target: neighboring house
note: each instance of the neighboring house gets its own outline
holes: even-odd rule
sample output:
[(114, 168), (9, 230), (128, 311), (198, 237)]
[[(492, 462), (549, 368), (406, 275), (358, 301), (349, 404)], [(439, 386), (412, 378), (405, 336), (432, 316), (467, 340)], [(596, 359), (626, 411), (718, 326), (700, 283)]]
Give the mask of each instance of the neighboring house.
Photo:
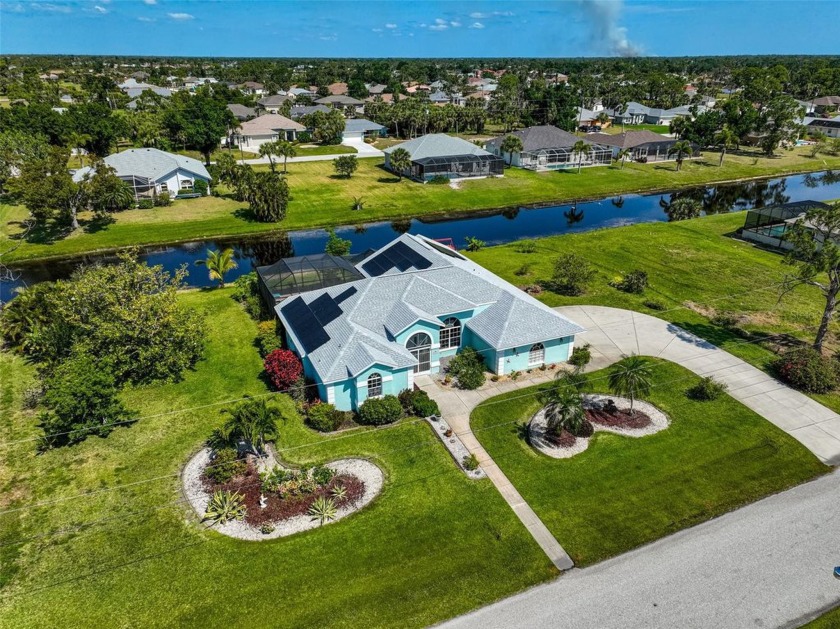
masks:
[[(531, 127), (497, 137), (487, 142), (486, 147), (488, 151), (502, 158), (513, 166), (539, 171), (569, 168), (577, 168), (579, 163), (584, 166), (610, 165), (612, 157), (612, 147), (590, 141), (591, 137), (581, 138), (551, 125)], [(517, 136), (523, 143), (523, 151), (512, 154), (502, 152), (501, 147), (507, 135)], [(589, 153), (574, 153), (573, 146), (581, 140), (591, 148)]]
[[(686, 105), (669, 109), (651, 108), (635, 102), (629, 102), (623, 112), (616, 112), (614, 115), (614, 123), (635, 125), (642, 124), (667, 125), (677, 117), (688, 117), (693, 118), (690, 106)], [(695, 105), (697, 113), (702, 113), (708, 108), (702, 104)]]
[(62, 94), (59, 99), (62, 104), (72, 104), (75, 102), (73, 96), (69, 94)]
[(840, 115), (833, 118), (805, 118), (803, 122), (805, 126), (806, 130), (809, 134), (815, 134), (819, 133), (824, 135), (829, 138), (840, 138)]
[(281, 95), (277, 94), (275, 95), (265, 96), (257, 101), (258, 106), (262, 109), (270, 113), (278, 113), (285, 103), (293, 99), (287, 95)]
[(239, 104), (233, 103), (226, 106), (236, 118), (238, 121), (243, 122), (255, 118), (257, 115), (256, 109)]
[(840, 96), (825, 96), (817, 98), (812, 101), (816, 112), (821, 113), (826, 111), (840, 108)]
[(260, 83), (252, 81), (246, 81), (238, 86), (241, 91), (245, 94), (250, 95), (256, 95), (260, 96), (264, 94), (264, 85)]
[(274, 308), (283, 326), (287, 345), (301, 357), (306, 377), (313, 380), (322, 399), (342, 410), (356, 410), (366, 399), (413, 389), (416, 374), (437, 373), (460, 350), (469, 346), (479, 351), (489, 370), (501, 375), (568, 360), (573, 350), (575, 335), (584, 331), (582, 327), (446, 246), (425, 237), (404, 234), (355, 264), (354, 280), (286, 298)]
[(346, 95), (348, 92), (348, 87), (347, 83), (341, 82), (337, 82), (331, 84), (326, 87), (330, 95)]
[[(164, 191), (172, 196), (192, 193), (196, 179), (208, 182), (208, 194), (211, 176), (200, 161), (192, 158), (163, 151), (153, 148), (136, 148), (109, 155), (102, 160), (115, 170), (116, 175), (130, 185), (137, 200), (153, 198)], [(78, 181), (93, 170), (88, 166), (76, 171), (73, 176), (74, 181)]]
[(385, 168), (394, 172), (390, 164), (390, 156), (398, 148), (405, 149), (411, 155), (411, 167), (401, 174), (420, 181), (427, 181), (435, 177), (444, 177), (449, 179), (483, 177), (494, 175), (503, 176), (504, 163), (502, 159), (468, 141), (440, 133), (422, 136), (385, 149)]
[(367, 138), (383, 137), (386, 133), (386, 127), (366, 119), (359, 118), (357, 119), (347, 119), (345, 122), (345, 128), (342, 138), (342, 142), (360, 142)]
[(607, 113), (607, 119), (603, 124), (599, 118), (599, 116), (605, 113), (603, 109), (599, 111), (592, 109), (577, 107), (577, 115), (576, 119), (577, 125), (581, 131), (599, 131), (610, 124)]
[(295, 105), (291, 107), (290, 113), (290, 117), (295, 120), (318, 111), (325, 113), (329, 112), (331, 109), (323, 105), (313, 105), (309, 106), (301, 105)]
[(387, 89), (387, 86), (382, 84), (365, 84), (368, 91), (368, 96), (374, 96), (383, 94), (385, 89)]
[(770, 206), (748, 210), (744, 225), (740, 232), (742, 238), (762, 245), (780, 249), (789, 249), (793, 246), (785, 239), (786, 234), (793, 225), (803, 220), (806, 213), (810, 210), (818, 208), (829, 208), (827, 204), (815, 201), (807, 200)]
[(135, 79), (131, 78), (118, 86), (130, 99), (135, 99), (141, 96), (144, 91), (149, 90), (162, 97), (169, 98), (172, 92), (170, 89), (144, 83), (138, 83)]
[(306, 130), (304, 126), (297, 122), (279, 114), (267, 114), (242, 123), (236, 130), (234, 136), (237, 143), (241, 148), (248, 148), (257, 151), (262, 144), (280, 139), (294, 142), (297, 138), (297, 133)]
[(305, 97), (314, 99), (318, 96), (315, 91), (307, 88), (293, 87), (288, 90), (288, 95), (292, 96), (296, 98)]
[[(391, 93), (384, 93), (376, 95), (367, 98), (366, 101), (371, 102), (375, 102), (380, 101), (386, 103), (390, 103), (394, 102), (395, 94)], [(401, 93), (396, 95), (396, 100), (399, 101), (405, 100), (407, 97), (406, 95)]]
[[(586, 139), (595, 143), (612, 147), (612, 154), (615, 159), (623, 149), (629, 149), (631, 153), (627, 159), (633, 161), (659, 161), (674, 160), (676, 156), (667, 154), (678, 140), (646, 130), (630, 131), (613, 135), (601, 133), (589, 134)], [(695, 152), (694, 156), (699, 156), (699, 152)]]
[(458, 92), (450, 94), (443, 91), (436, 91), (429, 94), (428, 99), (433, 104), (438, 105), (453, 104), (459, 106), (463, 106), (465, 103), (465, 98)]
[(627, 103), (623, 111), (616, 111), (614, 115), (614, 122), (617, 124), (624, 124), (635, 125), (644, 123), (650, 111), (650, 108), (639, 103), (631, 101)]
[(344, 95), (331, 95), (315, 100), (315, 103), (335, 108), (355, 108), (356, 111), (360, 111), (364, 104), (363, 101)]

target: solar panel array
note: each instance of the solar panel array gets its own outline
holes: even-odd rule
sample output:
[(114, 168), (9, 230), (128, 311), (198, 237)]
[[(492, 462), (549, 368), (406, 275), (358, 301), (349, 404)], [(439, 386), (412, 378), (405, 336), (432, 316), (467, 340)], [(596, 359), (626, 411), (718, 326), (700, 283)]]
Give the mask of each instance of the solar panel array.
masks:
[(298, 296), (282, 306), (281, 310), (294, 331), (295, 335), (301, 343), (305, 352), (310, 353), (322, 346), (331, 339), (323, 327), (313, 324), (313, 320), (318, 319), (308, 304)]
[(398, 242), (373, 257), (361, 266), (367, 274), (374, 277), (383, 275), (396, 269), (401, 272), (428, 269), (433, 263), (403, 242)]

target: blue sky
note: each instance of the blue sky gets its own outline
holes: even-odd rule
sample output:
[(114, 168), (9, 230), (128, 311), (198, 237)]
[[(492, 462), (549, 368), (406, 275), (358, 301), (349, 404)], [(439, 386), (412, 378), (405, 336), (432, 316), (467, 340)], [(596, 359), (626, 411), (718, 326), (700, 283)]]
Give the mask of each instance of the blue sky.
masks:
[(1, 0), (0, 5), (0, 54), (43, 53), (209, 56), (410, 57), (598, 56), (636, 53), (663, 56), (744, 54), (840, 54), (837, 26), (840, 21), (840, 3), (836, 0), (810, 1), (716, 0), (546, 0), (541, 2), (445, 1), (398, 2), (394, 1), (242, 0), (55, 0), (49, 1)]

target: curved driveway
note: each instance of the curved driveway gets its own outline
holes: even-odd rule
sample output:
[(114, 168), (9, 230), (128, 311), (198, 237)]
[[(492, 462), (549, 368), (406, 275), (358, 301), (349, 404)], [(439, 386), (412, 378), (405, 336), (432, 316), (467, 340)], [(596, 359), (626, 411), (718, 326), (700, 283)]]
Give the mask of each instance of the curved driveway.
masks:
[(652, 316), (632, 311), (607, 307), (582, 305), (555, 308), (560, 312), (587, 329), (577, 337), (576, 343), (591, 343), (593, 359), (588, 368), (592, 370), (607, 366), (632, 353), (662, 358), (676, 363), (701, 376), (711, 376), (728, 385), (728, 393), (733, 397), (798, 440), (824, 462), (833, 465), (840, 465), (840, 416), (807, 396), (792, 389), (744, 361), (675, 325)]

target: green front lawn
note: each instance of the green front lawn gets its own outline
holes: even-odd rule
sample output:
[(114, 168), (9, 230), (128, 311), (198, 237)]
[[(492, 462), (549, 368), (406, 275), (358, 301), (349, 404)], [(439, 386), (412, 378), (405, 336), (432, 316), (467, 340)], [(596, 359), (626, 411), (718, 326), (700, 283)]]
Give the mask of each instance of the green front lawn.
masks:
[[(697, 376), (672, 362), (656, 361), (652, 394), (645, 398), (668, 414), (672, 424), (662, 432), (636, 439), (597, 432), (586, 451), (568, 460), (555, 460), (537, 452), (522, 439), (520, 425), (530, 419), (540, 406), (533, 395), (539, 387), (522, 389), (488, 400), (474, 410), (470, 421), (475, 435), (521, 494), (579, 566), (595, 563), (813, 478), (829, 470), (795, 440), (726, 394), (714, 402), (696, 402), (687, 398), (684, 391), (697, 381)], [(606, 392), (605, 370), (591, 373), (589, 377), (595, 391)]]
[(287, 416), (277, 448), (292, 463), (324, 462), (347, 456), (365, 456), (377, 463), (388, 475), (384, 491), (370, 506), (344, 520), (294, 537), (258, 543), (233, 540), (201, 527), (181, 498), (177, 473), (223, 418), (219, 409), (246, 394), (264, 394), (260, 359), (253, 343), (257, 328), (225, 290), (185, 292), (184, 303), (208, 312), (209, 341), (206, 356), (182, 382), (143, 387), (124, 393), (125, 402), (143, 416), (134, 426), (115, 430), (111, 435), (36, 456), (33, 442), (13, 443), (38, 435), (36, 411), (21, 410), (21, 393), (32, 384), (34, 369), (17, 356), (0, 352), (0, 430), (3, 450), (0, 459), (0, 616), (3, 627), (170, 627), (174, 625), (280, 627), (423, 627), (470, 610), (555, 576), (556, 571), (489, 481), (469, 482), (425, 423), (406, 422), (384, 429), (355, 431), (328, 439), (304, 427), (286, 396), (275, 397)]
[[(340, 225), (349, 225), (408, 217), (443, 215), (544, 202), (578, 200), (657, 190), (667, 190), (719, 181), (751, 178), (840, 167), (840, 157), (811, 159), (798, 150), (773, 159), (755, 158), (749, 155), (727, 156), (723, 167), (717, 167), (718, 155), (710, 151), (703, 159), (686, 162), (679, 173), (673, 164), (626, 164), (623, 169), (616, 166), (584, 169), (579, 175), (575, 171), (538, 173), (513, 168), (505, 170), (505, 177), (462, 182), (458, 190), (446, 185), (424, 185), (405, 179), (400, 181), (381, 167), (382, 160), (362, 159), (353, 178), (336, 177), (331, 161), (290, 164), (288, 174), (292, 197), (286, 219), (278, 225), (253, 222), (242, 204), (226, 198), (209, 200), (190, 206), (179, 204), (152, 214), (145, 210), (132, 210), (115, 215), (115, 223), (103, 227), (92, 225), (87, 217), (82, 217), (85, 227), (78, 233), (63, 238), (53, 234), (39, 235), (5, 257), (10, 262), (53, 256), (76, 255), (93, 250), (194, 240), (204, 238), (262, 233), (280, 228), (288, 230)], [(19, 221), (26, 216), (26, 209), (0, 205), (0, 251), (7, 249), (9, 236), (20, 233)], [(365, 203), (364, 210), (353, 210), (353, 199), (361, 196)]]
[(356, 154), (357, 150), (353, 147), (340, 144), (336, 145), (318, 145), (296, 146), (297, 157), (330, 155), (347, 154)]
[[(588, 260), (597, 269), (597, 276), (583, 296), (569, 298), (545, 290), (538, 298), (551, 306), (585, 304), (609, 306), (640, 311), (671, 321), (760, 368), (765, 368), (776, 355), (759, 340), (766, 335), (776, 336), (769, 344), (787, 344), (787, 335), (806, 341), (812, 340), (825, 302), (816, 288), (802, 286), (779, 303), (780, 287), (786, 273), (792, 272), (779, 254), (759, 249), (745, 242), (727, 236), (743, 225), (744, 215), (732, 213), (673, 223), (652, 223), (537, 239), (535, 253), (519, 253), (517, 243), (484, 249), (468, 255), (482, 265), (516, 285), (532, 284), (551, 277), (554, 262), (560, 253), (573, 252)], [(642, 295), (627, 294), (609, 286), (610, 281), (636, 268), (647, 271), (650, 285)], [(741, 317), (740, 327), (754, 335), (748, 338), (711, 322), (715, 313), (733, 312)], [(840, 394), (812, 396), (824, 404), (840, 412)], [(835, 326), (827, 344), (832, 349), (838, 349)], [(650, 302), (658, 303), (665, 310), (656, 310), (648, 306)]]
[(801, 629), (837, 629), (840, 625), (840, 607), (838, 607), (830, 611), (801, 627)]

